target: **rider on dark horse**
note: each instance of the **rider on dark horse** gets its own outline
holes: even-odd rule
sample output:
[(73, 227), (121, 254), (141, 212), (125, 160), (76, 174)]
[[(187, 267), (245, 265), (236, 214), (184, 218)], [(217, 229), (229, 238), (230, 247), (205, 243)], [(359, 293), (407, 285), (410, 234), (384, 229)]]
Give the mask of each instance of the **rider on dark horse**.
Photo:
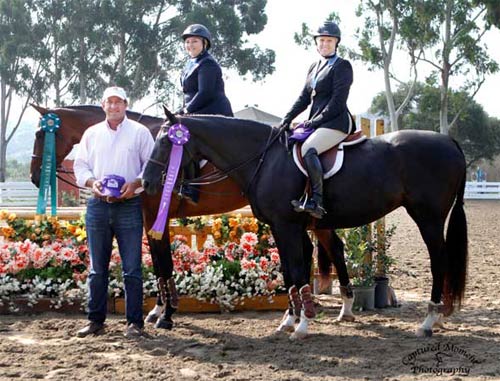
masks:
[[(175, 113), (179, 115), (188, 114), (208, 114), (229, 116), (233, 116), (231, 105), (225, 93), (221, 67), (209, 52), (211, 45), (211, 34), (205, 26), (200, 24), (194, 24), (187, 27), (182, 35), (184, 42), (185, 49), (189, 56), (185, 67), (181, 76), (181, 84), (184, 95), (183, 106)], [(197, 187), (190, 185), (182, 189), (182, 193), (193, 202), (197, 203), (199, 196), (199, 191)], [(199, 168), (198, 163), (192, 161), (189, 166), (184, 169), (184, 179), (191, 179), (198, 176)]]
[(319, 61), (312, 64), (308, 72), (305, 85), (300, 95), (290, 110), (282, 120), (281, 125), (289, 129), (292, 120), (302, 112), (312, 103), (309, 118), (302, 126), (306, 129), (313, 129), (314, 131), (302, 145), (301, 152), (311, 183), (312, 197), (307, 199), (305, 203), (295, 199), (291, 202), (296, 212), (307, 212), (316, 218), (322, 218), (326, 212), (323, 206), (323, 171), (319, 155), (343, 141), (348, 135), (353, 133), (355, 129), (353, 118), (346, 105), (350, 87), (353, 81), (353, 72), (350, 62), (339, 57), (336, 52), (341, 39), (341, 31), (336, 23), (328, 21), (319, 27), (314, 35), (316, 48), (321, 57)]

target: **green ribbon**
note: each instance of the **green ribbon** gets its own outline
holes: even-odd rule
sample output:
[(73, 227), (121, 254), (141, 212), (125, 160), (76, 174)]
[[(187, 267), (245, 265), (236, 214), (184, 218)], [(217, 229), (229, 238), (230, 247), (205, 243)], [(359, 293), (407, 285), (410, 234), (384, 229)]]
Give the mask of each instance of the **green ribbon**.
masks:
[(50, 189), (51, 205), (51, 216), (57, 216), (57, 194), (56, 171), (56, 154), (55, 133), (60, 126), (61, 122), (59, 116), (53, 113), (49, 113), (42, 116), (40, 123), (41, 130), (45, 132), (44, 146), (42, 159), (41, 176), (37, 205), (36, 215), (45, 215), (49, 191)]

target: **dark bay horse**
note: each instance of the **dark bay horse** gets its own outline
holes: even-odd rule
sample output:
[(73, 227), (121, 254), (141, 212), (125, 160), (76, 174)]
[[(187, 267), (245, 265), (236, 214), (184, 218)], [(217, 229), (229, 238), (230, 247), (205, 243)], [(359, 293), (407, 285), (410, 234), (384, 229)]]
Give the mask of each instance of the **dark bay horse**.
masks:
[[(170, 218), (217, 214), (232, 211), (248, 204), (237, 184), (230, 177), (219, 182), (201, 186), (201, 196), (198, 205), (184, 202), (178, 197), (172, 198), (169, 213)], [(103, 120), (105, 115), (101, 107), (89, 105), (48, 109), (32, 105), (40, 114), (55, 113), (61, 118), (61, 126), (56, 134), (56, 163), (60, 171), (60, 176), (64, 178), (65, 170), (60, 167), (64, 159), (72, 149), (74, 144), (79, 143), (84, 132), (87, 128)], [(155, 274), (160, 279), (170, 279), (173, 268), (170, 252), (169, 234), (167, 229), (162, 241), (153, 240), (148, 238), (152, 256)], [(346, 288), (349, 282), (345, 265), (343, 261), (343, 253), (341, 249), (334, 254), (334, 262), (340, 282), (344, 305), (337, 320), (353, 320), (354, 316), (352, 312), (352, 295), (346, 295)], [(31, 164), (31, 178), (33, 183), (39, 187), (44, 138), (44, 132), (39, 130), (36, 134)], [(162, 328), (170, 328), (172, 324), (171, 317), (175, 309), (168, 304), (161, 318), (162, 302), (159, 295), (156, 307), (148, 314), (147, 321), (151, 322), (157, 321), (156, 326)], [(143, 212), (146, 231), (150, 229), (155, 220), (160, 198), (159, 194), (150, 196), (143, 193)], [(155, 138), (164, 120), (160, 118), (144, 115), (127, 110), (127, 117), (139, 121), (148, 127)], [(307, 234), (304, 234), (304, 248), (306, 267), (310, 267), (313, 247)], [(323, 247), (330, 245), (331, 231), (315, 231), (321, 243), (318, 247), (319, 251), (323, 253)], [(206, 176), (216, 170), (214, 166), (209, 163), (201, 171), (200, 176)], [(311, 273), (305, 269), (306, 277)], [(337, 244), (343, 245), (339, 238)], [(329, 275), (324, 276), (329, 279)]]
[[(230, 175), (246, 194), (255, 216), (270, 226), (278, 246), (287, 289), (300, 288), (300, 297), (303, 303), (300, 322), (295, 329), (295, 338), (307, 335), (307, 319), (315, 315), (309, 305), (305, 258), (303, 250), (304, 231), (312, 223), (317, 230), (360, 226), (376, 220), (403, 205), (417, 225), (429, 252), (433, 282), (427, 317), (418, 330), (417, 335), (431, 335), (433, 326), (444, 313), (451, 313), (455, 305), (460, 305), (464, 295), (468, 250), (466, 217), (463, 208), (463, 200), (466, 176), (464, 155), (457, 143), (447, 136), (427, 131), (401, 131), (380, 136), (346, 149), (344, 167), (324, 184), (324, 199), (327, 215), (321, 220), (312, 221), (305, 213), (296, 213), (289, 202), (302, 194), (306, 181), (279, 138), (283, 131), (261, 123), (233, 118), (209, 116), (195, 116), (177, 117), (165, 110), (171, 124), (181, 123), (189, 129), (191, 137), (184, 149), (197, 159), (206, 159)], [(160, 175), (168, 161), (171, 144), (164, 130), (156, 141), (154, 150), (143, 177), (143, 184), (147, 192), (153, 194), (159, 190)], [(338, 251), (343, 249), (341, 242), (335, 234), (331, 234), (328, 254), (333, 253), (332, 261), (338, 260)], [(444, 235), (445, 222), (450, 214), (445, 240)], [(281, 324), (279, 329), (289, 328), (289, 321)], [(186, 165), (187, 155), (183, 155), (182, 165)]]
[[(172, 197), (169, 215), (172, 218), (216, 214), (233, 211), (248, 204), (237, 184), (229, 178), (219, 182), (202, 186), (200, 190), (201, 196), (198, 205), (193, 205), (182, 200), (178, 197)], [(70, 152), (75, 144), (79, 143), (84, 131), (89, 127), (105, 119), (105, 114), (100, 106), (77, 106), (49, 109), (38, 106), (33, 106), (40, 114), (55, 113), (61, 118), (61, 125), (56, 134), (56, 164), (59, 170), (64, 159)], [(160, 317), (161, 307), (160, 301), (149, 316), (150, 320), (158, 318), (156, 326), (160, 328), (171, 328), (173, 323), (171, 317), (176, 308), (172, 305), (169, 292), (171, 287), (176, 287), (167, 281), (172, 278), (173, 266), (170, 250), (168, 223), (162, 241), (149, 239), (154, 271), (159, 280), (160, 291), (164, 287), (163, 297), (166, 306), (163, 316)], [(31, 164), (31, 180), (38, 188), (40, 181), (40, 173), (44, 142), (44, 134), (43, 130), (37, 130), (35, 139)], [(151, 228), (155, 220), (161, 195), (150, 196), (142, 192), (144, 224), (147, 232)], [(127, 111), (127, 117), (133, 120), (138, 120), (149, 128), (154, 138), (165, 120), (158, 118)], [(201, 176), (211, 173), (216, 169), (209, 163), (201, 170)]]

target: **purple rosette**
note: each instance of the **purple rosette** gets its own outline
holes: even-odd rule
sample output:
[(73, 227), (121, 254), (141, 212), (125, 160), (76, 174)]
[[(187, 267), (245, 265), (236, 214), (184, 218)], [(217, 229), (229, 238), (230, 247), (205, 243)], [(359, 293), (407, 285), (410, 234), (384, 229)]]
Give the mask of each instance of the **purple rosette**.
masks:
[(182, 145), (189, 141), (190, 135), (189, 131), (187, 127), (179, 123), (178, 123), (171, 126), (167, 134), (168, 134), (169, 139), (173, 144), (178, 145)]

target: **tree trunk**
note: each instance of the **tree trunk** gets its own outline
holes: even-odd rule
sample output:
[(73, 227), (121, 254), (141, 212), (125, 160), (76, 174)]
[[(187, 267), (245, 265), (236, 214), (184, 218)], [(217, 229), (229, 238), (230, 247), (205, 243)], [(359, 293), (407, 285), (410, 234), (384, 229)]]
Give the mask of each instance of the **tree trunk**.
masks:
[[(83, 70), (79, 70), (79, 76), (80, 100), (81, 104), (85, 104), (87, 103), (86, 90), (85, 86), (86, 84), (85, 75)], [(83, 65), (85, 58), (85, 43), (83, 38), (81, 38), (80, 41), (80, 67), (83, 67)]]
[(449, 78), (451, 66), (449, 61), (452, 41), (451, 40), (451, 21), (453, 5), (453, 0), (446, 0), (445, 20), (442, 57), (440, 96), (440, 133), (448, 135), (449, 131), (448, 120), (448, 94)]
[(6, 142), (7, 120), (7, 112), (6, 107), (7, 101), (7, 90), (6, 85), (4, 79), (0, 78), (0, 182), (5, 182), (6, 174)]

